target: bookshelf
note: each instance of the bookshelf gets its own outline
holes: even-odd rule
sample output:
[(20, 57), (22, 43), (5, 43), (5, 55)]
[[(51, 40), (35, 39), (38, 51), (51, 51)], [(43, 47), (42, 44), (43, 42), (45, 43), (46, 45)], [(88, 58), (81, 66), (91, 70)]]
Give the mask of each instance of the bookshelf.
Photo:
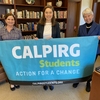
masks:
[[(81, 6), (81, 0), (61, 0), (62, 2), (62, 6), (58, 7), (57, 8), (56, 4), (58, 0), (35, 0), (35, 3), (33, 4), (29, 4), (24, 0), (1, 0), (0, 5), (0, 20), (4, 21), (4, 20), (3, 16), (7, 13), (10, 12), (14, 14), (16, 18), (16, 26), (22, 30), (22, 34), (23, 36), (27, 36), (29, 39), (29, 37), (34, 35), (35, 34), (36, 34), (37, 27), (37, 23), (41, 17), (43, 13), (42, 12), (42, 11), (44, 7), (45, 6), (49, 3), (51, 3), (55, 10), (55, 15), (56, 19), (59, 23), (61, 31), (61, 36), (64, 37), (73, 36), (77, 33), (70, 33), (71, 32), (69, 27), (73, 24), (75, 23), (76, 19), (75, 19), (76, 17), (70, 15), (73, 13), (71, 10), (68, 10), (69, 8), (71, 9), (71, 6), (68, 5), (71, 4), (75, 3), (75, 7), (76, 9), (76, 4), (79, 9), (80, 9), (79, 3)], [(79, 21), (77, 21), (77, 26), (79, 25)], [(74, 7), (73, 5), (72, 9)], [(71, 21), (72, 23), (69, 22)], [(69, 13), (69, 17), (68, 15)], [(72, 31), (74, 32), (74, 30)]]

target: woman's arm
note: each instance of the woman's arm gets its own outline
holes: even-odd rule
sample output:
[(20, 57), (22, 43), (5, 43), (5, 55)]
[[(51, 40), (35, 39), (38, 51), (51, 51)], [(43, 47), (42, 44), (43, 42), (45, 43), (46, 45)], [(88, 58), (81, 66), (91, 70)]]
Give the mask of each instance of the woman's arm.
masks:
[(100, 34), (98, 37), (99, 41), (100, 39)]

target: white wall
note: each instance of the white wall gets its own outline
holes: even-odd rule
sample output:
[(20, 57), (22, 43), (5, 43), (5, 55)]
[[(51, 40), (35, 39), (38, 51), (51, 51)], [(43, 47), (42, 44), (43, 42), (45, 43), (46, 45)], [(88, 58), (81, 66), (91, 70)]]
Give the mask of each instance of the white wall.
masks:
[(89, 7), (92, 8), (92, 4), (93, 0), (82, 0), (81, 9), (80, 21), (80, 25), (81, 25), (85, 23), (82, 15), (82, 12), (84, 9)]

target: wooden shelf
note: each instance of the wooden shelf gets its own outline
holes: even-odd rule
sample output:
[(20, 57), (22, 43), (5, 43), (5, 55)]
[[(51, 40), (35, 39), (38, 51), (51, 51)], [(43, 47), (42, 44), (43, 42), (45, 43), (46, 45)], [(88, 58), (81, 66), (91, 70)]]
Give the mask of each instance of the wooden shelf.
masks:
[(39, 20), (39, 18), (17, 18), (17, 20)]
[(60, 7), (54, 6), (54, 9), (60, 9), (64, 10), (65, 9), (66, 11), (67, 7)]
[(34, 30), (30, 31), (21, 31), (24, 33), (28, 33), (37, 32)]
[(45, 6), (43, 5), (33, 5), (21, 4), (15, 4), (18, 8), (18, 6), (23, 7), (36, 7), (41, 8), (39, 7), (43, 8)]
[[(81, 0), (62, 0), (62, 5), (63, 6), (59, 7), (56, 6), (57, 0), (35, 0), (35, 3), (33, 5), (27, 4), (25, 0), (14, 0), (14, 4), (9, 4), (1, 3), (0, 1), (0, 17), (5, 14), (6, 14), (6, 10), (8, 9), (13, 10), (14, 8), (14, 12), (16, 19), (16, 26), (19, 26), (19, 24), (27, 24), (28, 21), (28, 23), (35, 22), (33, 23), (37, 24), (40, 18), (40, 16), (36, 18), (37, 17), (29, 17), (25, 18), (27, 15), (26, 16), (21, 18), (21, 17), (18, 16), (18, 11), (20, 14), (20, 12), (25, 10), (29, 11), (29, 14), (32, 10), (33, 11), (37, 13), (38, 11), (40, 15), (41, 14), (43, 10), (44, 6), (48, 5), (47, 4), (47, 2), (52, 2), (52, 6), (53, 6), (57, 14), (59, 13), (57, 12), (60, 11), (67, 11), (67, 16), (66, 18), (58, 17), (58, 14), (57, 16), (56, 20), (60, 23), (60, 22), (64, 22), (65, 24), (63, 25), (66, 25), (66, 29), (61, 29), (61, 32), (65, 33), (65, 37), (76, 36), (77, 34), (78, 27), (79, 25), (79, 20), (81, 4)], [(35, 31), (21, 31), (23, 32), (21, 33), (27, 35), (28, 33), (29, 32), (30, 35), (30, 33), (33, 34), (37, 32)], [(74, 30), (74, 26), (77, 27), (77, 30), (76, 31)], [(0, 20), (4, 21), (3, 17), (2, 19), (1, 17)]]
[(14, 6), (14, 4), (10, 4), (0, 3), (0, 6)]

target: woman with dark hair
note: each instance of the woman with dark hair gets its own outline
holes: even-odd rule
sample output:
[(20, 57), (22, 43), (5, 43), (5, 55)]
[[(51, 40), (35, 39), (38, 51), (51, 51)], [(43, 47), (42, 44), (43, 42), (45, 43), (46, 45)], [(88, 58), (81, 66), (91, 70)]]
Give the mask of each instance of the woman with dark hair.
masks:
[(60, 38), (60, 29), (59, 24), (55, 19), (54, 12), (54, 8), (51, 6), (46, 6), (43, 10), (43, 15), (39, 22), (38, 21), (37, 30), (37, 37), (40, 38)]
[[(41, 19), (39, 21), (37, 27), (37, 38), (49, 39), (54, 38), (60, 38), (60, 29), (59, 24), (55, 19), (54, 12), (54, 8), (51, 6), (46, 6), (43, 10), (43, 15)], [(49, 88), (51, 90), (53, 90), (55, 88), (51, 85), (49, 85)], [(48, 88), (48, 86), (46, 85), (43, 86), (44, 90), (47, 90)]]
[[(21, 30), (14, 26), (15, 22), (15, 18), (13, 14), (9, 13), (5, 15), (5, 26), (1, 28), (0, 29), (0, 41), (9, 40), (18, 40), (22, 39), (22, 35)], [(16, 88), (21, 88), (19, 87), (21, 86), (17, 85), (10, 84), (10, 88), (13, 92)]]

